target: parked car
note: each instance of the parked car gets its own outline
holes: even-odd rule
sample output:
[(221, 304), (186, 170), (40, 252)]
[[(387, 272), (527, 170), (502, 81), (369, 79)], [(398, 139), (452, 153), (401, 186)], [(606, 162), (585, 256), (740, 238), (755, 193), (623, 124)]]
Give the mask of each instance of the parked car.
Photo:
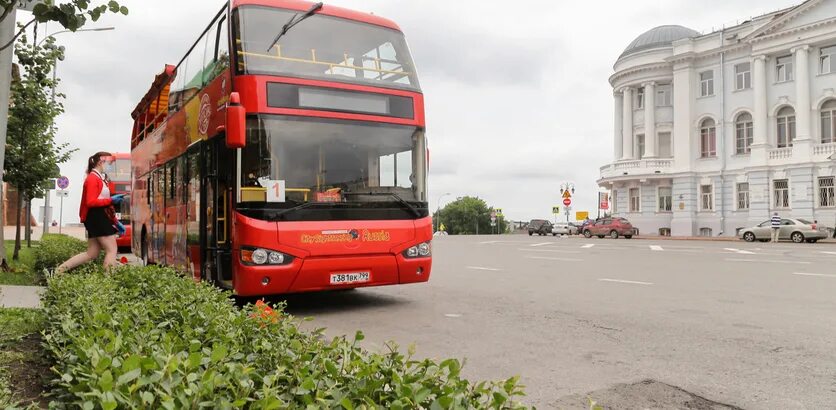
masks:
[(528, 232), (529, 236), (536, 234), (542, 236), (552, 234), (552, 223), (547, 220), (538, 219), (534, 219), (529, 222), (528, 228)]
[(635, 232), (633, 227), (629, 221), (624, 218), (616, 217), (614, 218), (604, 218), (597, 220), (591, 224), (587, 224), (584, 228), (583, 235), (587, 238), (594, 236), (601, 238), (608, 236), (616, 240), (620, 235), (630, 240)]
[[(779, 230), (779, 240), (790, 240), (796, 243), (804, 243), (802, 242), (814, 243), (821, 239), (826, 239), (828, 234), (826, 228), (804, 219), (789, 218), (781, 220), (781, 224)], [(770, 219), (756, 226), (742, 229), (739, 232), (739, 237), (748, 242), (760, 241), (765, 242), (771, 240), (772, 229)]]
[(552, 232), (553, 236), (562, 235), (574, 235), (578, 234), (578, 227), (571, 223), (557, 223), (553, 225)]

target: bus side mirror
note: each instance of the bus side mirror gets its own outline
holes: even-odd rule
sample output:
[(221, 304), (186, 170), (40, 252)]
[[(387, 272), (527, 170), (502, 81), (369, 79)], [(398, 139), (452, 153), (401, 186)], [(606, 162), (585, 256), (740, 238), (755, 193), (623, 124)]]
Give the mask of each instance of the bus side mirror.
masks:
[(246, 131), (245, 127), (246, 121), (246, 111), (245, 107), (241, 105), (240, 96), (237, 92), (231, 92), (226, 113), (226, 146), (229, 148), (244, 148), (246, 145)]

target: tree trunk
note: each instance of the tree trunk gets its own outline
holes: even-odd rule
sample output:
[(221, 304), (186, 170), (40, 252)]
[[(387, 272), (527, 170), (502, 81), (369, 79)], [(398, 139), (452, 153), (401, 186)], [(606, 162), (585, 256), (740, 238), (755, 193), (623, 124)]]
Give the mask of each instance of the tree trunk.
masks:
[(27, 198), (26, 205), (27, 212), (26, 213), (26, 226), (25, 239), (27, 243), (27, 247), (31, 249), (31, 238), (32, 228), (31, 219), (32, 221), (31, 212), (31, 207), (32, 203), (31, 199)]
[(14, 250), (12, 259), (16, 261), (19, 259), (19, 252), (21, 245), (21, 217), (23, 205), (23, 198), (19, 190), (18, 191), (17, 203), (16, 210), (16, 233)]

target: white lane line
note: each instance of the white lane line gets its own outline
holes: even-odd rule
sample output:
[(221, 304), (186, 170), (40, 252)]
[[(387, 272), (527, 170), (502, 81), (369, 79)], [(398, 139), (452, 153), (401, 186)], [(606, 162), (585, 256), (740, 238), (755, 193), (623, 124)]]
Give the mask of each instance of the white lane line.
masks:
[(725, 259), (726, 261), (731, 262), (747, 262), (752, 263), (750, 262), (763, 263), (774, 263), (795, 264), (811, 264), (811, 262), (803, 261), (776, 260), (770, 260), (748, 259)]
[(643, 285), (650, 286), (648, 285), (653, 285), (653, 283), (647, 282), (633, 281), (625, 280), (611, 279), (605, 278), (601, 278), (597, 280), (599, 281), (608, 282), (621, 283), (630, 284)]
[(471, 266), (467, 266), (467, 269), (475, 270), (488, 271), (492, 271), (494, 272), (501, 271), (501, 269), (485, 267)]
[(737, 253), (740, 254), (745, 254), (752, 255), (756, 253), (748, 251), (734, 248), (724, 248), (724, 250)]
[(583, 262), (583, 259), (568, 258), (550, 257), (530, 256), (525, 257), (528, 259), (545, 260), (561, 261), (570, 262)]
[(461, 314), (457, 314), (450, 313), (443, 315), (448, 318), (459, 318), (463, 316)]
[(480, 244), (491, 244), (500, 243), (500, 241), (487, 241), (483, 242), (478, 243)]
[(520, 251), (529, 252), (535, 252), (556, 253), (579, 254), (583, 252), (579, 251), (568, 250), (552, 249), (538, 249), (522, 248), (517, 249)]
[(826, 274), (810, 273), (806, 273), (796, 272), (791, 274), (794, 274), (792, 275), (806, 276), (823, 277), (836, 278), (836, 274)]
[(541, 243), (529, 245), (532, 247), (538, 247), (543, 246), (550, 245), (554, 242), (550, 242), (546, 243)]
[(664, 250), (661, 246), (657, 245), (650, 245), (650, 249), (653, 251), (662, 251)]
[(824, 251), (820, 251), (820, 253), (831, 255), (836, 255), (836, 252)]
[(582, 248), (587, 249), (591, 248), (595, 246), (595, 244), (586, 244), (581, 247)]

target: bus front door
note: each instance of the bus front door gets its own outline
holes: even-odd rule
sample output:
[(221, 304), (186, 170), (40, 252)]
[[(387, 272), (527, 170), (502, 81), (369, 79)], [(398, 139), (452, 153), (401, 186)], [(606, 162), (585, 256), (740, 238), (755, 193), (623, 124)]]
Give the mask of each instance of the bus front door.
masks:
[(205, 169), (202, 192), (201, 205), (204, 224), (204, 234), (201, 241), (204, 249), (203, 262), (203, 277), (225, 288), (232, 288), (231, 242), (230, 235), (231, 196), (234, 177), (234, 161), (231, 150), (227, 149), (223, 138), (212, 138), (205, 143), (203, 154)]

